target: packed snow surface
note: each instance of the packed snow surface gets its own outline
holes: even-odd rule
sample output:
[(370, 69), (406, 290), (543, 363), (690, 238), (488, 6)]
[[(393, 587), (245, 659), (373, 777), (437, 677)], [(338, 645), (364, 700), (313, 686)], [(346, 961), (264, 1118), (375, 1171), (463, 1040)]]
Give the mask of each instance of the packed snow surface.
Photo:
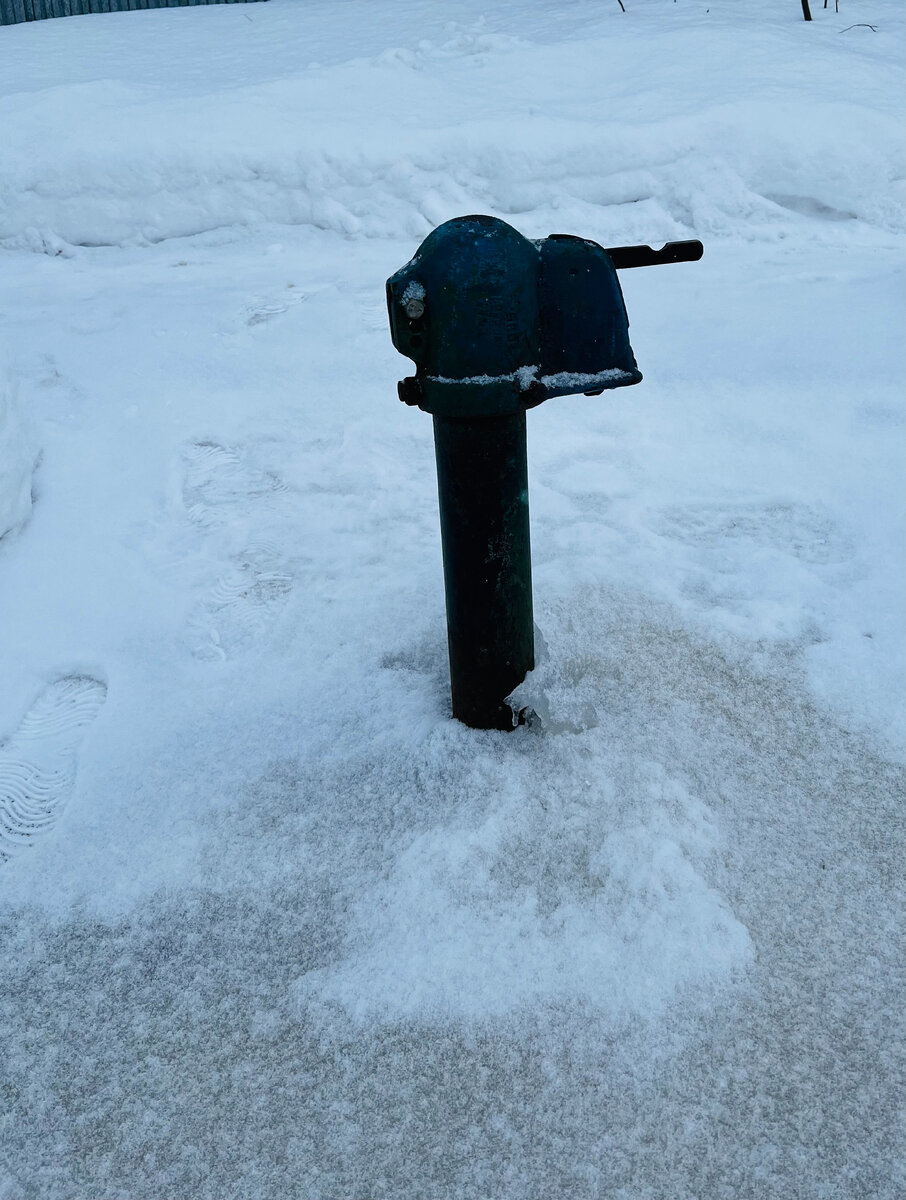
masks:
[(4, 369), (4, 361), (8, 362), (8, 354), (0, 360), (0, 538), (20, 528), (30, 514), (32, 502), (32, 481), (38, 455), (38, 437), (35, 423), (27, 409), (19, 400), (18, 380), (13, 378), (8, 368)]
[[(588, 3), (274, 0), (29, 22), (0, 30), (0, 1026), (0, 1199), (5, 1200), (308, 1200), (793, 1197), (894, 1200), (903, 1196), (902, 785), (903, 780), (903, 10), (894, 0), (842, 0), (804, 23), (797, 0)], [(701, 237), (702, 261), (620, 273), (642, 385), (548, 402), (528, 414), (537, 666), (513, 699), (535, 714), (512, 734), (471, 731), (451, 719), (431, 419), (396, 402), (396, 381), (412, 369), (391, 347), (383, 285), (440, 221), (473, 212), (503, 217), (531, 239), (567, 232), (611, 246)]]

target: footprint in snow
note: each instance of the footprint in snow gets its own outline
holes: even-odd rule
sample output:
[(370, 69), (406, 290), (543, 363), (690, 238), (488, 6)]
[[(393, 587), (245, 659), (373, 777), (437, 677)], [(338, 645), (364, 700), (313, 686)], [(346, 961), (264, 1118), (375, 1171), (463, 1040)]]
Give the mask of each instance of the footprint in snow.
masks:
[(12, 736), (0, 743), (0, 863), (7, 861), (23, 848), (55, 826), (64, 811), (76, 777), (77, 755), (87, 731), (105, 701), (107, 689), (102, 682), (87, 676), (66, 676), (52, 683), (42, 692)]
[(265, 543), (251, 546), (233, 561), (191, 616), (190, 623), (194, 643), (193, 650), (195, 657), (211, 661), (225, 661), (264, 635), (289, 597), (294, 581), (291, 573), (274, 567), (279, 561), (277, 548)]
[(211, 441), (197, 441), (184, 446), (182, 454), (182, 501), (187, 515), (193, 523), (206, 527), (228, 520), (252, 502), (286, 491), (286, 485), (274, 473), (261, 470), (247, 463), (239, 451)]
[(265, 635), (293, 589), (294, 578), (281, 553), (279, 543), (264, 537), (255, 538), (237, 550), (234, 540), (235, 529), (260, 528), (274, 513), (275, 502), (289, 490), (276, 473), (249, 464), (240, 448), (228, 447), (212, 441), (197, 441), (184, 446), (182, 453), (182, 503), (189, 522), (205, 532), (205, 558), (219, 547), (224, 559), (215, 583), (197, 602), (188, 623), (194, 656), (213, 662), (233, 657)]

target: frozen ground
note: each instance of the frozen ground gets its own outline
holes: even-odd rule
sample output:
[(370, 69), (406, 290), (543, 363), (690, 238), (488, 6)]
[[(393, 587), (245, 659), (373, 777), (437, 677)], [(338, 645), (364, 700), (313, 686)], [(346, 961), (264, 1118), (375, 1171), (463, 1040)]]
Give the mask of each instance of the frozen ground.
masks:
[[(806, 1198), (893, 1200), (904, 1196), (902, 960), (903, 409), (903, 9), (891, 0), (844, 0), (806, 25), (795, 0), (744, 6), (650, 0), (570, 5), (272, 0), (265, 4), (114, 14), (5, 27), (0, 33), (0, 919), (0, 1197), (4, 1200), (462, 1200)], [(576, 232), (610, 245), (699, 235), (707, 246), (701, 263), (622, 274), (642, 385), (598, 398), (555, 399), (529, 415), (536, 618), (546, 651), (521, 692), (544, 726), (482, 735), (450, 720), (430, 418), (397, 403), (394, 384), (408, 366), (390, 347), (382, 285), (438, 221), (475, 210), (499, 214), (530, 236)]]

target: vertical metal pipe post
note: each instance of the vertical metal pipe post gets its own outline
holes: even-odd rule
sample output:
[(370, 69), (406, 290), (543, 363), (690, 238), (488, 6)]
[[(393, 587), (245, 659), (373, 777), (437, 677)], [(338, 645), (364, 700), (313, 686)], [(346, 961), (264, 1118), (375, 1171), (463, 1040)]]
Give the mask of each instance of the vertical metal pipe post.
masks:
[(399, 382), (399, 398), (433, 416), (443, 556), (453, 716), (472, 727), (511, 730), (517, 722), (506, 699), (534, 666), (534, 650), (526, 448), (526, 410), (553, 397), (581, 392), (592, 395), (642, 381), (629, 340), (628, 318), (616, 272), (617, 268), (697, 260), (703, 251), (700, 242), (672, 243), (657, 251), (648, 246), (604, 248), (586, 239), (563, 234), (532, 242), (500, 219), (480, 214), (452, 219), (431, 232), (409, 262), (387, 280), (386, 290), (392, 341), (397, 350), (416, 364), (416, 374)]
[(515, 725), (513, 711), (504, 701), (534, 667), (534, 651), (525, 413), (468, 419), (433, 415), (444, 572), (453, 715), (470, 727), (509, 730)]

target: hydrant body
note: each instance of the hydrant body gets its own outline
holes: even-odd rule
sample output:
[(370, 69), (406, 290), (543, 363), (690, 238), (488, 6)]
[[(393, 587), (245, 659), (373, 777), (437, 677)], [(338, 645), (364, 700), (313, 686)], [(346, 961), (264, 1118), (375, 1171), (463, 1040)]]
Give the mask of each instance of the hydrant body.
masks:
[[(412, 260), (386, 282), (392, 340), (398, 351), (416, 362), (416, 375), (399, 383), (400, 399), (433, 415), (443, 553), (453, 715), (474, 728), (512, 729), (517, 721), (506, 699), (534, 665), (525, 413), (548, 398), (580, 392), (591, 394), (641, 381), (629, 341), (627, 315), (611, 254), (595, 243), (563, 234), (531, 242), (500, 219), (472, 215), (447, 222), (428, 236)], [(650, 261), (681, 261), (643, 246), (620, 249), (620, 253), (646, 250)]]
[(530, 241), (500, 219), (473, 215), (444, 223), (428, 236), (411, 261), (386, 282), (392, 339), (396, 349), (417, 363), (416, 381), (403, 389), (402, 398), (437, 416), (480, 418), (525, 411), (550, 397), (630, 385), (641, 380), (629, 342), (627, 315), (615, 269), (607, 253), (593, 241), (560, 234), (537, 242)]

